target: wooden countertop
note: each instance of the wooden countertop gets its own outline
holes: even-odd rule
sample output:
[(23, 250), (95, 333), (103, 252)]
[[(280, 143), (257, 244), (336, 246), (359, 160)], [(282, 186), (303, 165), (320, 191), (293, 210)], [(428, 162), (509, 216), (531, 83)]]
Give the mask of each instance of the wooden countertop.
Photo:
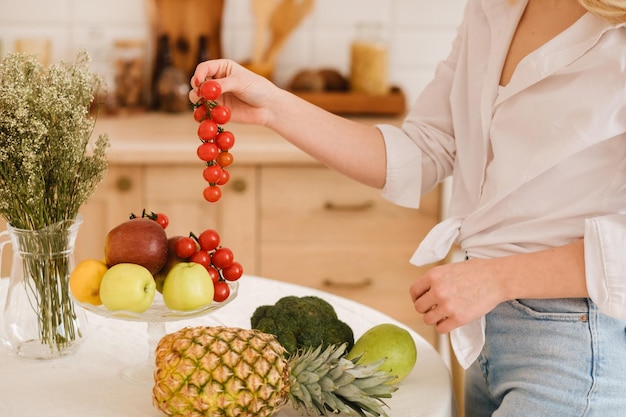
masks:
[[(186, 163), (196, 159), (196, 149), (199, 144), (196, 133), (198, 125), (193, 118), (191, 112), (174, 114), (158, 112), (147, 112), (130, 115), (118, 116), (101, 116), (97, 119), (92, 139), (103, 133), (108, 134), (111, 144), (106, 154), (110, 162), (116, 164), (158, 163), (163, 164)], [(259, 163), (272, 164), (319, 164), (315, 160), (270, 129), (261, 126), (230, 123), (224, 127), (233, 132), (236, 138), (233, 154), (237, 164), (255, 164)], [(397, 119), (360, 118), (365, 123), (371, 124), (384, 123), (397, 123)]]

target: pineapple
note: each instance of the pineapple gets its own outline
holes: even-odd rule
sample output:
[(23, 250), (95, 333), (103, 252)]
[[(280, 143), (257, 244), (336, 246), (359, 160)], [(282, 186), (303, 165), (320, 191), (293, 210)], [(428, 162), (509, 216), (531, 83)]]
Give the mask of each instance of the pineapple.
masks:
[(381, 364), (357, 365), (352, 361), (344, 358), (346, 345), (304, 350), (286, 358), (284, 349), (273, 335), (254, 330), (237, 328), (200, 326), (192, 328), (188, 327), (164, 336), (157, 345), (155, 356), (156, 367), (154, 372), (153, 405), (169, 416), (201, 417), (265, 417), (270, 416), (288, 402), (311, 413), (323, 416), (340, 413), (355, 416), (385, 416), (383, 398), (389, 398), (397, 388), (388, 383), (396, 377), (376, 369)]

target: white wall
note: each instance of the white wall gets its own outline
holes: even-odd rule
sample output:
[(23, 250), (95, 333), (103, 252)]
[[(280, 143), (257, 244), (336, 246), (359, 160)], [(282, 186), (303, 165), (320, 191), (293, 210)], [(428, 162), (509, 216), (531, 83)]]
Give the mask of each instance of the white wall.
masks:
[[(346, 74), (349, 60), (349, 45), (356, 21), (380, 19), (384, 22), (390, 43), (390, 77), (392, 83), (401, 87), (412, 101), (432, 75), (436, 63), (447, 55), (466, 0), (316, 0), (313, 12), (293, 35), (279, 57), (274, 81), (283, 86), (299, 68), (335, 67)], [(93, 59), (95, 69), (104, 73), (108, 69), (112, 43), (114, 39), (147, 38), (148, 31), (144, 0), (0, 0), (0, 51), (12, 52), (16, 38), (33, 37), (46, 37), (52, 40), (51, 61), (72, 60), (77, 50), (85, 47)], [(224, 15), (223, 47), (225, 56), (238, 60), (248, 59), (251, 50), (253, 25), (248, 0), (227, 0)]]

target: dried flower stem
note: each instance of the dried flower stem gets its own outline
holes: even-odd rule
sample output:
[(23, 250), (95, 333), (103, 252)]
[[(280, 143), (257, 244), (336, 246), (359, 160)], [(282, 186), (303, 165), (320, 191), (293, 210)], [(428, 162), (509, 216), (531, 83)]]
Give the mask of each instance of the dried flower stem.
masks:
[[(37, 56), (17, 53), (7, 54), (0, 64), (0, 214), (9, 224), (11, 228), (37, 232), (45, 230), (51, 226), (66, 231), (77, 217), (81, 205), (91, 196), (106, 173), (107, 165), (105, 151), (109, 144), (107, 135), (100, 135), (93, 144), (90, 139), (96, 121), (90, 114), (90, 108), (102, 85), (101, 78), (89, 71), (90, 58), (85, 51), (80, 51), (74, 64), (61, 63), (45, 68), (37, 61)], [(29, 282), (32, 306), (38, 316), (42, 342), (59, 347), (77, 337), (73, 325), (75, 314), (66, 281), (70, 271), (69, 258), (60, 255), (69, 248), (63, 234), (36, 233), (18, 244), (23, 256), (23, 270), (33, 278)]]

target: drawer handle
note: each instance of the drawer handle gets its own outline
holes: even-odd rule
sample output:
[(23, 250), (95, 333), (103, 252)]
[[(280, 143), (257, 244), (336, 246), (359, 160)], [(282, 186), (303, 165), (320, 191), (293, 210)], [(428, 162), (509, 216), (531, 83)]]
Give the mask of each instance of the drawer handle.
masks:
[(352, 289), (365, 288), (373, 284), (372, 278), (367, 277), (359, 281), (350, 282), (340, 281), (335, 281), (331, 279), (323, 279), (323, 286), (330, 288), (343, 288)]
[(327, 201), (324, 206), (325, 209), (331, 211), (364, 211), (370, 209), (374, 206), (374, 202), (371, 200), (367, 200), (362, 203), (348, 204), (338, 204), (331, 201)]
[(232, 183), (232, 188), (234, 191), (239, 193), (244, 192), (247, 188), (247, 184), (245, 180), (240, 178), (236, 178)]
[(117, 179), (116, 183), (116, 187), (118, 191), (123, 192), (125, 192), (130, 191), (133, 185), (132, 179), (126, 176), (122, 176)]

